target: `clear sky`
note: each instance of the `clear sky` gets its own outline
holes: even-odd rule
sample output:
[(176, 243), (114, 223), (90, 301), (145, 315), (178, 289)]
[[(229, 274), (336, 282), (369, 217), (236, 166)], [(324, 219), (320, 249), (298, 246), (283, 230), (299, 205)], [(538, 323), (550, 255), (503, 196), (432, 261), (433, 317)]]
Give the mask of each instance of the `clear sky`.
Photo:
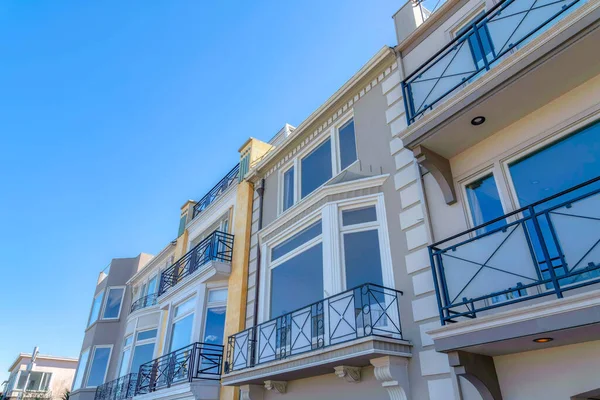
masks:
[(216, 1), (197, 0), (39, 1), (5, 0), (0, 2), (0, 293), (0, 383), (8, 376), (6, 370), (19, 352), (30, 352), (36, 344), (44, 354), (78, 357), (98, 273), (115, 257), (132, 257), (141, 252), (156, 253), (176, 236), (180, 206), (188, 199), (199, 199), (239, 160), (237, 149), (250, 135), (267, 141), (287, 122), (296, 126), (331, 95), (383, 46), (396, 44), (392, 16), (405, 1), (390, 0)]

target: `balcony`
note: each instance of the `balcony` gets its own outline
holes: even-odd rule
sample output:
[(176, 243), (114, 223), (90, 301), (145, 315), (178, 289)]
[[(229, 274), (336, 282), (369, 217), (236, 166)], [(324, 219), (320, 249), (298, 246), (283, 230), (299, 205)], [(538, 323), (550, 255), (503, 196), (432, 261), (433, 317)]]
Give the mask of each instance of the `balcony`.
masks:
[[(446, 326), (432, 332), (438, 351), (446, 351), (458, 348), (470, 348), (479, 353), (495, 355), (520, 349), (528, 350), (536, 347), (532, 340), (537, 335), (553, 332), (554, 345), (567, 344), (595, 337), (600, 333), (600, 204), (600, 176), (594, 179), (434, 244), (429, 248), (441, 323)], [(515, 339), (513, 343), (503, 341)]]
[[(369, 364), (369, 359), (384, 355), (397, 355), (410, 358), (410, 346), (403, 339), (400, 323), (399, 296), (402, 292), (372, 284), (365, 284), (358, 287), (327, 298), (297, 310), (262, 323), (231, 336), (228, 338), (225, 374), (222, 381), (224, 385), (235, 385), (258, 383), (265, 379), (286, 380), (312, 376), (333, 372), (334, 366), (340, 365), (361, 367)], [(292, 362), (295, 368), (289, 368)]]
[(154, 293), (140, 298), (134, 302), (132, 303), (130, 313), (152, 306), (156, 305), (157, 303), (158, 293)]
[(123, 400), (131, 398), (134, 396), (138, 377), (138, 373), (130, 373), (111, 381), (97, 387), (94, 400)]
[(231, 263), (233, 248), (234, 236), (225, 232), (215, 231), (204, 239), (196, 246), (166, 270), (162, 272), (159, 287), (158, 295), (161, 296), (184, 280), (198, 271), (206, 271), (211, 265), (213, 268), (212, 274), (225, 279), (230, 271), (226, 271), (214, 264), (217, 263)]
[(194, 205), (193, 214), (193, 218), (194, 218), (207, 208), (211, 204), (223, 193), (232, 185), (238, 180), (239, 172), (240, 168), (240, 164), (237, 164), (231, 171), (227, 173), (225, 177), (220, 181), (200, 200)]
[[(408, 149), (424, 146), (446, 158), (450, 158), (578, 86), (600, 73), (600, 56), (596, 50), (600, 34), (597, 28), (600, 12), (598, 2), (582, 0), (560, 0), (549, 2), (537, 2), (530, 0), (503, 0), (477, 19), (463, 32), (408, 75), (402, 83), (408, 128), (402, 136), (403, 143)], [(480, 116), (485, 117), (485, 124), (479, 126), (473, 119)]]
[(215, 381), (219, 381), (221, 373), (223, 354), (223, 346), (219, 345), (196, 342), (146, 363), (140, 366), (135, 395), (140, 395), (147, 394), (162, 389), (169, 388), (173, 385), (184, 383), (190, 383), (196, 380)]

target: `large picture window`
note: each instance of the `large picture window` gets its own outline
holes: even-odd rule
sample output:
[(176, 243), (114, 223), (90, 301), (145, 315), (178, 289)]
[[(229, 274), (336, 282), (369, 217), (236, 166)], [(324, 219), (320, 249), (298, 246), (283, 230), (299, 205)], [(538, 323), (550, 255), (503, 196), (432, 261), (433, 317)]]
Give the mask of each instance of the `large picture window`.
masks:
[(321, 243), (322, 223), (318, 221), (273, 248), (271, 254), (271, 285), (270, 314), (271, 318), (290, 312), (323, 298), (323, 248)]
[(176, 306), (174, 312), (174, 316), (171, 329), (171, 337), (169, 347), (169, 351), (174, 351), (184, 347), (191, 343), (193, 326), (194, 314), (196, 299), (197, 298), (193, 297)]
[(92, 357), (88, 374), (87, 380), (86, 387), (96, 387), (103, 384), (105, 382), (106, 374), (111, 353), (112, 347), (110, 346), (96, 346)]

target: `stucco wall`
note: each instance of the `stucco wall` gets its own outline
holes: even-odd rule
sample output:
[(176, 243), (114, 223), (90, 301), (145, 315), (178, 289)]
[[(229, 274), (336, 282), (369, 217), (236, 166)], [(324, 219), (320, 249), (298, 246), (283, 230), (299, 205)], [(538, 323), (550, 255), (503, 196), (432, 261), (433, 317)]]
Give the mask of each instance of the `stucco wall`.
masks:
[(543, 350), (539, 350), (510, 355), (494, 357), (494, 360), (504, 400), (529, 400), (533, 399), (556, 400), (567, 400), (578, 394), (600, 388), (599, 372), (600, 368), (600, 341), (593, 341), (574, 345), (564, 346)]
[[(297, 380), (288, 382), (287, 391), (283, 397), (287, 400), (330, 400), (334, 399), (355, 400), (389, 400), (389, 396), (387, 392), (375, 378), (372, 367), (367, 367), (362, 369), (361, 373), (362, 377), (360, 383), (349, 383), (339, 378), (334, 373), (311, 378)], [(265, 391), (264, 400), (277, 400), (282, 398), (282, 395), (277, 392), (273, 392)]]

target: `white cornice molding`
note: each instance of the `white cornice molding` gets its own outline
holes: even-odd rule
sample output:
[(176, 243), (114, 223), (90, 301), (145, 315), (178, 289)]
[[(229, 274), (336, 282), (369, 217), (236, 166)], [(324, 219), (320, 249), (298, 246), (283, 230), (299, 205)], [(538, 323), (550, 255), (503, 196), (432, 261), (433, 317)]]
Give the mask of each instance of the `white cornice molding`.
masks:
[(270, 234), (293, 219), (303, 212), (328, 196), (345, 192), (382, 186), (389, 176), (389, 174), (377, 175), (379, 176), (370, 177), (329, 185), (325, 184), (305, 198), (287, 210), (279, 217), (261, 230), (258, 235), (261, 239)]
[(212, 260), (205, 264), (188, 276), (183, 279), (165, 293), (159, 296), (158, 295), (157, 304), (161, 307), (165, 304), (170, 302), (174, 298), (189, 288), (196, 290), (199, 285), (205, 283), (215, 281), (228, 280), (231, 272), (231, 264), (218, 261)]
[(600, 290), (593, 291), (579, 294), (564, 298), (547, 301), (543, 303), (527, 306), (490, 315), (476, 318), (472, 320), (458, 322), (438, 328), (427, 332), (434, 340), (444, 339), (462, 334), (485, 330), (522, 322), (528, 321), (580, 310), (592, 307), (600, 306)]
[[(346, 114), (358, 100), (393, 73), (398, 67), (394, 50), (390, 47), (385, 46), (337, 91), (283, 140), (281, 144), (270, 151), (248, 172), (244, 179), (252, 181), (259, 176), (269, 176), (277, 167), (271, 167), (266, 171), (262, 171), (266, 166), (274, 161), (277, 157), (288, 158), (310, 143), (342, 116)], [(377, 67), (382, 68), (381, 63), (385, 62), (388, 57), (390, 65), (370, 82), (361, 89), (354, 88)], [(320, 118), (324, 117), (328, 112), (333, 114), (310, 134), (307, 130)], [(341, 105), (338, 110), (334, 112), (330, 109), (345, 96), (349, 96), (354, 91), (355, 95), (348, 101)], [(292, 142), (305, 135), (305, 140), (290, 149), (289, 147)]]

